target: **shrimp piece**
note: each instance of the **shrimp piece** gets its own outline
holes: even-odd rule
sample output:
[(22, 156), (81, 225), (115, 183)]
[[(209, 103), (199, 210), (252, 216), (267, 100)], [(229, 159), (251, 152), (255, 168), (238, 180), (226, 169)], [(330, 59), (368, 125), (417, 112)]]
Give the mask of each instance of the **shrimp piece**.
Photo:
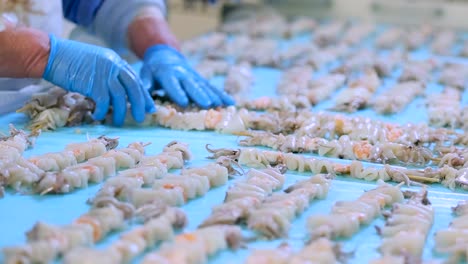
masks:
[(368, 160), (370, 157), (372, 146), (369, 142), (365, 141), (361, 141), (354, 144), (353, 145), (353, 152), (355, 155), (357, 159), (364, 160)]
[(210, 109), (208, 111), (204, 121), (205, 127), (208, 129), (215, 129), (217, 125), (218, 124), (220, 123), (222, 119), (222, 115), (221, 112), (216, 110)]

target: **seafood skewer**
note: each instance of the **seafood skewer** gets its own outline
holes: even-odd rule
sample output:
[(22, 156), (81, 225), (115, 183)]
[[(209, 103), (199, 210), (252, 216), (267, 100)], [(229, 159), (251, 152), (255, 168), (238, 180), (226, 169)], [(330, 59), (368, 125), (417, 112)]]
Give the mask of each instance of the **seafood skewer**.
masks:
[(432, 153), (428, 148), (389, 142), (371, 144), (367, 141), (353, 141), (346, 135), (341, 136), (336, 140), (328, 140), (321, 138), (314, 138), (306, 136), (288, 135), (285, 136), (281, 134), (275, 135), (269, 132), (251, 132), (249, 133), (240, 133), (248, 137), (239, 141), (240, 146), (266, 146), (282, 152), (311, 153), (316, 153), (321, 156), (326, 156), (345, 159), (370, 161), (384, 164), (398, 162), (406, 164), (425, 165), (429, 163), (433, 157)]
[[(149, 189), (142, 193), (136, 192), (144, 185), (153, 185), (157, 179), (159, 179), (166, 175), (170, 169), (179, 169), (183, 167), (185, 161), (190, 159), (191, 155), (187, 144), (175, 141), (165, 145), (162, 153), (154, 156), (143, 156), (138, 164), (132, 169), (121, 171), (117, 175), (106, 181), (102, 187), (90, 202), (95, 205), (101, 203), (99, 201), (117, 198), (119, 200), (123, 200), (128, 202), (132, 201), (138, 207), (143, 204), (143, 201), (137, 202), (138, 198), (137, 194), (144, 194), (153, 190)], [(174, 193), (182, 195), (182, 188), (168, 188), (168, 192), (161, 191), (161, 194), (153, 197), (151, 201), (163, 195), (170, 197), (174, 197)], [(178, 196), (175, 196), (177, 202)], [(177, 193), (172, 192), (177, 190)]]
[[(3, 160), (4, 162), (1, 169), (3, 170), (3, 176), (2, 176), (4, 184), (10, 186), (16, 190), (20, 190), (21, 187), (29, 188), (33, 186), (33, 190), (39, 182), (46, 178), (50, 180), (56, 176), (59, 172), (52, 172), (48, 173), (44, 170), (59, 170), (59, 169), (83, 160), (93, 157), (94, 160), (98, 160), (100, 155), (109, 149), (117, 146), (119, 140), (101, 137), (87, 142), (74, 144), (70, 144), (65, 147), (65, 152), (69, 154), (65, 158), (59, 154), (54, 153), (28, 159), (26, 159), (20, 156), (15, 159), (17, 160)], [(87, 163), (83, 163), (79, 165), (74, 165), (67, 168), (68, 169), (82, 166)], [(90, 168), (86, 168), (88, 174)], [(47, 187), (50, 187), (51, 182)]]
[(389, 206), (402, 201), (404, 198), (399, 186), (393, 186), (382, 182), (377, 188), (367, 191), (354, 201), (339, 201), (332, 207), (331, 214), (318, 214), (310, 216), (307, 221), (307, 227), (311, 235), (312, 240), (322, 237), (332, 238), (345, 237), (349, 237), (358, 232), (361, 225), (365, 225), (370, 223), (381, 214), (384, 207)]
[(77, 247), (86, 246), (90, 246), (99, 241), (109, 233), (123, 227), (125, 218), (123, 212), (113, 206), (109, 206), (102, 208), (96, 208), (81, 216), (75, 220), (73, 224), (62, 226), (56, 226), (38, 222), (27, 234), (28, 241), (25, 245), (6, 247), (3, 251), (6, 263), (50, 263), (60, 255)]
[(468, 216), (468, 201), (461, 201), (452, 209), (456, 217), (453, 219), (448, 228), (439, 230), (436, 232), (434, 237), (435, 243), (435, 250), (440, 253), (448, 253), (450, 257), (450, 261), (454, 263), (458, 262), (462, 262), (466, 256), (467, 252), (466, 251), (468, 243), (466, 234), (468, 229), (466, 225), (467, 221), (466, 220)]
[(85, 247), (78, 247), (68, 252), (64, 255), (63, 262), (68, 264), (79, 263), (128, 263), (145, 251), (155, 246), (158, 242), (170, 240), (175, 237), (174, 230), (184, 228), (187, 222), (187, 217), (183, 211), (177, 208), (163, 206), (163, 208), (158, 208), (156, 214), (146, 221), (144, 225), (135, 228), (121, 235), (119, 239), (115, 241), (109, 246), (103, 249), (96, 249)]
[(267, 168), (262, 170), (251, 169), (245, 176), (245, 179), (236, 182), (230, 186), (226, 193), (224, 203), (213, 208), (210, 216), (202, 222), (201, 227), (223, 224), (227, 224), (232, 225), (248, 217), (251, 210), (259, 206), (267, 197), (271, 195), (273, 191), (282, 188), (285, 179), (284, 172), (277, 168)]
[(444, 85), (459, 89), (462, 91), (465, 90), (466, 84), (467, 79), (466, 76), (468, 73), (468, 68), (466, 65), (460, 64), (449, 64), (444, 66), (441, 72), (438, 82)]
[[(20, 184), (16, 183), (16, 181), (11, 179), (10, 175), (15, 173), (9, 169), (14, 169), (18, 172), (24, 171), (28, 171), (28, 168), (23, 168), (22, 164), (29, 165), (22, 156), (22, 155), (26, 150), (34, 145), (35, 139), (40, 133), (34, 133), (27, 135), (24, 131), (16, 129), (13, 125), (10, 125), (10, 135), (6, 136), (0, 137), (0, 199), (4, 197), (5, 190), (3, 186), (12, 185), (18, 190)], [(28, 166), (37, 171), (39, 169), (34, 166)]]
[(276, 193), (266, 198), (264, 202), (258, 207), (250, 211), (247, 220), (247, 227), (257, 232), (268, 238), (277, 238), (286, 236), (289, 230), (292, 220), (306, 209), (311, 201), (315, 199), (323, 199), (327, 196), (329, 188), (331, 175), (324, 175), (320, 174), (314, 176), (309, 179), (300, 181), (287, 188), (284, 193)]
[(340, 111), (354, 112), (361, 109), (365, 108), (368, 104), (372, 96), (376, 91), (381, 84), (381, 82), (376, 72), (372, 69), (365, 71), (363, 75), (357, 80), (350, 83), (347, 88), (338, 94), (336, 100), (334, 109)]
[(163, 243), (158, 251), (150, 253), (144, 257), (142, 264), (159, 263), (184, 263), (189, 264), (194, 263), (206, 263), (208, 258), (209, 257), (223, 250), (230, 249), (236, 249), (241, 246), (242, 236), (240, 227), (235, 226), (218, 225), (198, 229), (194, 231), (181, 234), (175, 237), (173, 242), (169, 242)]
[(399, 28), (392, 28), (385, 31), (385, 32), (378, 36), (375, 43), (377, 47), (381, 48), (385, 48), (387, 49), (395, 47), (400, 41), (402, 36), (404, 32)]
[(308, 263), (344, 263), (347, 256), (341, 249), (341, 245), (326, 238), (319, 238), (319, 239), (312, 241), (297, 252), (294, 252), (288, 244), (282, 243), (277, 249), (255, 249), (248, 257), (245, 264), (298, 264), (307, 262)]
[(72, 166), (70, 166), (58, 172), (50, 172), (46, 173), (35, 183), (34, 190), (38, 193), (44, 194), (52, 192), (55, 193), (68, 193), (77, 188), (82, 188), (87, 187), (88, 182), (101, 182), (106, 178), (115, 175), (118, 170), (125, 168), (133, 168), (136, 163), (140, 162), (144, 153), (144, 148), (145, 144), (136, 142), (130, 144), (127, 148), (112, 150), (110, 150), (100, 156), (92, 158), (85, 162)]
[(224, 84), (224, 88), (226, 92), (235, 97), (238, 97), (242, 95), (245, 96), (245, 94), (249, 92), (254, 81), (252, 70), (250, 65), (246, 63), (243, 63), (232, 67), (227, 71), (227, 75)]
[(359, 23), (355, 25), (353, 25), (344, 33), (343, 40), (341, 40), (350, 45), (355, 45), (360, 43), (361, 42), (375, 31), (375, 26), (371, 24), (365, 23)]
[(306, 17), (299, 17), (288, 23), (284, 36), (288, 38), (294, 37), (298, 35), (311, 32), (315, 29), (317, 28), (317, 21), (312, 18)]
[(413, 81), (403, 82), (399, 83), (377, 96), (373, 104), (373, 108), (380, 114), (388, 114), (397, 113), (401, 111), (414, 100), (414, 98), (423, 94), (425, 87), (422, 83)]
[(44, 154), (42, 155), (30, 157), (28, 161), (36, 165), (41, 169), (45, 171), (58, 171), (85, 161), (103, 155), (107, 152), (117, 147), (118, 143), (118, 139), (114, 139), (103, 136), (97, 138), (86, 141), (88, 142), (73, 143), (66, 145), (64, 151)]
[(399, 79), (400, 82), (404, 82), (415, 81), (420, 82), (424, 84), (431, 80), (432, 76), (432, 71), (436, 69), (436, 65), (435, 61), (428, 59), (430, 60), (414, 61), (407, 61), (403, 66), (402, 73)]
[(430, 183), (439, 183), (453, 190), (457, 186), (464, 188), (468, 188), (468, 168), (455, 169), (454, 167), (444, 166), (437, 168), (427, 167), (423, 169), (410, 169), (401, 167), (386, 165), (382, 167), (375, 167), (369, 166), (359, 161), (353, 161), (349, 164), (337, 163), (327, 159), (313, 158), (308, 158), (301, 155), (290, 153), (284, 153), (276, 151), (265, 151), (253, 148), (244, 148), (240, 153), (238, 159), (239, 164), (255, 168), (264, 168), (273, 165), (283, 164), (290, 170), (302, 172), (325, 173), (348, 175), (353, 178), (361, 179), (369, 181), (375, 181), (380, 180), (387, 181), (392, 180), (398, 182), (404, 182), (407, 184), (411, 184), (415, 182)]
[(438, 32), (436, 33), (433, 41), (431, 44), (431, 49), (433, 53), (440, 55), (450, 55), (452, 52), (452, 47), (454, 44), (456, 40), (456, 33), (453, 31), (449, 30), (445, 30), (445, 31)]
[(450, 87), (446, 87), (443, 92), (429, 95), (427, 99), (427, 110), (430, 124), (437, 127), (448, 127), (454, 129), (462, 125), (462, 110), (460, 102), (462, 97), (462, 94), (460, 90)]
[(315, 30), (313, 40), (316, 44), (322, 47), (328, 46), (337, 42), (338, 42), (342, 32), (345, 30), (346, 24), (345, 22), (339, 21), (335, 21), (328, 24), (322, 26)]
[(227, 37), (225, 33), (218, 32), (214, 32), (214, 33), (207, 35), (202, 36), (194, 39), (192, 39), (183, 43), (181, 48), (182, 52), (186, 55), (193, 55), (202, 53), (206, 53), (208, 51), (213, 50), (223, 45)]
[(256, 66), (269, 65), (273, 65), (277, 64), (277, 59), (276, 52), (278, 44), (275, 40), (269, 39), (255, 39), (257, 40), (252, 40), (250, 44), (248, 49), (244, 49), (242, 53), (237, 57), (237, 62), (246, 62)]
[(433, 28), (429, 25), (421, 25), (421, 26), (408, 30), (408, 31), (405, 35), (405, 44), (408, 49), (413, 50), (417, 49), (418, 48), (428, 41), (429, 39), (433, 33)]
[(229, 64), (224, 60), (218, 60), (208, 59), (202, 61), (196, 65), (196, 69), (198, 73), (202, 76), (207, 79), (209, 79), (215, 76), (216, 75), (224, 75), (228, 72)]
[(427, 190), (423, 189), (417, 193), (410, 192), (410, 199), (405, 203), (398, 203), (394, 204), (391, 211), (386, 217), (386, 224), (382, 227), (377, 227), (377, 231), (382, 237), (382, 243), (380, 247), (380, 251), (384, 257), (391, 256), (400, 256), (408, 258), (415, 261), (420, 261), (427, 236), (432, 226), (434, 218), (434, 211), (427, 198)]

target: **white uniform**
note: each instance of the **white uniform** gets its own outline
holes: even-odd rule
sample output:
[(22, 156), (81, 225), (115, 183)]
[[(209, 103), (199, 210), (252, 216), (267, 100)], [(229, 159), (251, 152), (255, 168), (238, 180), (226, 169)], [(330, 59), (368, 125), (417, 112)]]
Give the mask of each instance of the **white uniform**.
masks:
[[(8, 21), (20, 25), (24, 25), (60, 36), (62, 35), (63, 27), (62, 0), (33, 0), (31, 7), (26, 7), (21, 4), (11, 4), (12, 1), (0, 1), (0, 16), (8, 17)], [(0, 114), (11, 112), (19, 108), (30, 98), (32, 94), (51, 87), (52, 85), (41, 79), (24, 79), (0, 78)], [(4, 30), (4, 21), (0, 18), (0, 30)]]

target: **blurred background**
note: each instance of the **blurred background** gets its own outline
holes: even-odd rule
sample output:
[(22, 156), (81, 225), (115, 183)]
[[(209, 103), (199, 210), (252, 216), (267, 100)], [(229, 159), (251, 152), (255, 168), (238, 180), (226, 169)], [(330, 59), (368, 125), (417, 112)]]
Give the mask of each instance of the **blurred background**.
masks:
[(220, 1), (215, 5), (206, 4), (209, 1), (197, 0), (167, 0), (170, 9), (169, 18), (171, 26), (182, 41), (215, 29), (223, 19), (231, 17), (234, 12), (243, 13), (256, 11), (266, 6), (275, 8), (287, 16), (306, 15), (322, 18), (353, 18), (365, 21), (402, 24), (415, 24), (426, 23), (444, 27), (468, 29), (468, 0), (462, 0), (262, 0), (226, 1)]

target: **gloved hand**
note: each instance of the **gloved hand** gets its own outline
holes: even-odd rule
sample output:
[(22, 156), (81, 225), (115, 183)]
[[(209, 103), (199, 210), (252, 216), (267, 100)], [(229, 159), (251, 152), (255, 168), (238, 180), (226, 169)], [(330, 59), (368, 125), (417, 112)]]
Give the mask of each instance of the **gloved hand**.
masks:
[(154, 83), (165, 91), (171, 100), (180, 106), (185, 107), (189, 104), (189, 99), (202, 108), (216, 107), (223, 105), (233, 105), (234, 101), (227, 93), (214, 87), (206, 80), (197, 73), (187, 62), (183, 55), (169, 46), (165, 45), (156, 45), (147, 49), (144, 58), (144, 63), (141, 72), (141, 76), (145, 87)]
[(125, 119), (127, 108), (127, 97), (131, 105), (132, 115), (137, 122), (142, 122), (145, 117), (145, 112), (153, 112), (156, 110), (152, 99), (148, 91), (144, 89), (141, 81), (130, 65), (121, 58), (112, 50), (69, 40), (60, 40), (51, 35), (50, 38), (50, 53), (47, 65), (43, 75), (44, 79), (71, 92), (76, 92), (84, 95), (94, 100), (96, 104), (96, 108), (93, 114), (94, 120), (103, 120), (108, 112), (111, 103), (113, 107), (113, 123), (118, 126), (123, 125)]

